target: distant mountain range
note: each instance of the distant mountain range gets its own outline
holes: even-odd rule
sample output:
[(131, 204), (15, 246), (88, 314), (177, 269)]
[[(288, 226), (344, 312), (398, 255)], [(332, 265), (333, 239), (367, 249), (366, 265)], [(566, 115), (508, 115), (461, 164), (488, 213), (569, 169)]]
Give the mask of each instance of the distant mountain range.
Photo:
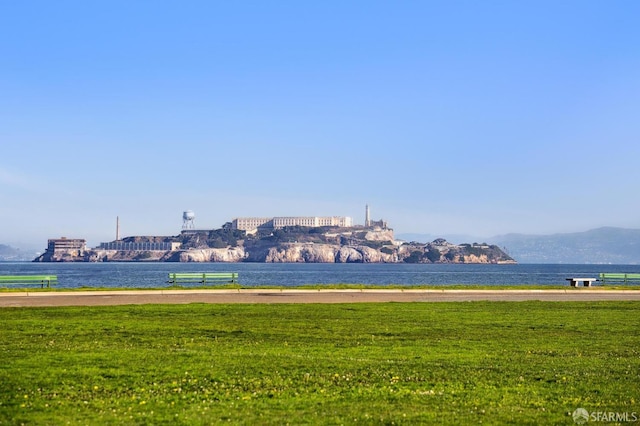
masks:
[[(444, 236), (447, 240), (455, 241), (464, 238), (469, 242), (483, 242), (498, 245), (519, 263), (593, 264), (640, 264), (640, 230), (609, 227), (603, 227), (583, 232), (542, 235), (509, 234), (486, 238), (480, 238), (468, 236)], [(428, 241), (434, 236), (423, 234), (400, 234), (396, 236), (403, 240)]]

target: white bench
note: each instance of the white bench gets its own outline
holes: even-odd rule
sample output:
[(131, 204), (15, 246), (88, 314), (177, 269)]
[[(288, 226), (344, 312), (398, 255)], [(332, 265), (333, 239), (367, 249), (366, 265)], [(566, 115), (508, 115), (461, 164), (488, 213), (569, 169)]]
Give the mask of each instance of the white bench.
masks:
[(584, 287), (590, 287), (592, 282), (597, 281), (597, 278), (583, 278), (579, 277), (581, 278), (566, 278), (567, 281), (570, 281), (570, 286), (575, 287), (579, 286), (579, 282), (582, 282)]

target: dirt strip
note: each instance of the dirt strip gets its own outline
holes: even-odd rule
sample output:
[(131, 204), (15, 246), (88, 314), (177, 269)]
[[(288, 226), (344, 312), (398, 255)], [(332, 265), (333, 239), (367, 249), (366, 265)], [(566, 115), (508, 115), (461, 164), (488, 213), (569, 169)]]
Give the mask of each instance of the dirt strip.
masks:
[(528, 301), (532, 300), (551, 301), (640, 301), (640, 290), (603, 290), (581, 289), (553, 290), (375, 290), (289, 290), (242, 289), (240, 290), (183, 290), (114, 291), (50, 292), (0, 293), (0, 307), (75, 306), (121, 305), (138, 304), (238, 303), (351, 303), (374, 302), (439, 302), (462, 301)]

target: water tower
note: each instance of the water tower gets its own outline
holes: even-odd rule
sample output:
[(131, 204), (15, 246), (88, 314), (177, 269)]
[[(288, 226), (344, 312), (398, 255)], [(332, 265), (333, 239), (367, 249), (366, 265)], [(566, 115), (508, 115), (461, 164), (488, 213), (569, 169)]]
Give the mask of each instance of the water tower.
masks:
[(183, 212), (183, 223), (182, 230), (193, 230), (194, 228), (195, 213), (190, 210), (188, 210)]

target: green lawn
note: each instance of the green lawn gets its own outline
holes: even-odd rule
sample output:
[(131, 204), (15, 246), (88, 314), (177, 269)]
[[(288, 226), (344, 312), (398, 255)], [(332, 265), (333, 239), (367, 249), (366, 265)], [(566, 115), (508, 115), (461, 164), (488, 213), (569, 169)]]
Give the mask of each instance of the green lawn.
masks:
[(209, 424), (229, 421), (235, 424), (392, 424), (441, 423), (448, 424), (574, 424), (571, 414), (579, 406), (591, 412), (640, 413), (640, 302), (561, 303), (557, 302), (468, 302), (464, 303), (407, 303), (312, 305), (166, 305), (0, 309), (0, 424)]

